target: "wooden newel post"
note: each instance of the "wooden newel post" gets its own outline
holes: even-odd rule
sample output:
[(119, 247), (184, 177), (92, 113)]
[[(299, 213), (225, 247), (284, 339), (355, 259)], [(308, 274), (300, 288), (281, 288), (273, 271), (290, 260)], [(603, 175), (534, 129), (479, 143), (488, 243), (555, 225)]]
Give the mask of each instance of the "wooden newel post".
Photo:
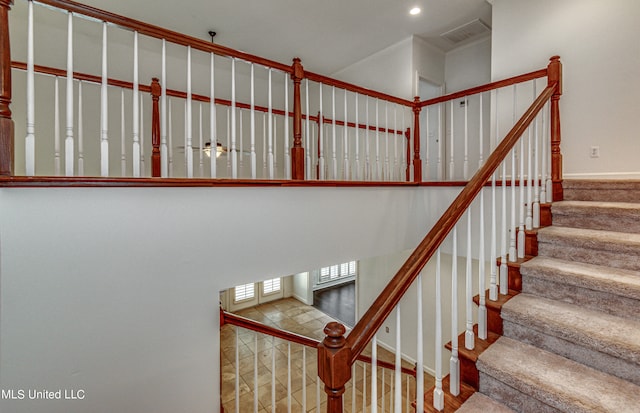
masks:
[(9, 27), (9, 12), (14, 0), (0, 0), (0, 176), (12, 176), (14, 168), (14, 125), (10, 108), (12, 96), (11, 63)]
[(332, 322), (327, 324), (323, 332), (327, 335), (318, 347), (318, 375), (325, 385), (325, 391), (328, 397), (327, 408), (328, 413), (343, 413), (343, 406), (342, 396), (345, 391), (345, 385), (351, 378), (351, 366), (349, 365), (350, 353), (350, 349), (345, 347), (346, 341), (344, 335), (346, 328), (341, 324), (336, 322)]
[(550, 117), (551, 135), (551, 167), (552, 191), (552, 201), (563, 201), (563, 190), (562, 183), (563, 179), (562, 172), (562, 156), (560, 148), (561, 140), (561, 130), (559, 100), (562, 94), (562, 64), (559, 56), (552, 56), (548, 68), (548, 85), (557, 84), (556, 89), (551, 98), (551, 113)]
[(294, 133), (293, 146), (291, 149), (291, 176), (293, 180), (304, 180), (305, 170), (305, 158), (304, 149), (302, 146), (302, 111), (300, 85), (301, 81), (304, 77), (304, 72), (303, 67), (299, 58), (294, 58), (292, 67), (293, 69), (291, 77), (294, 83), (293, 135)]
[(151, 169), (152, 177), (160, 177), (161, 173), (160, 130), (159, 99), (162, 93), (162, 89), (158, 78), (152, 78), (151, 88), (152, 102), (152, 152), (151, 159), (152, 165)]
[(413, 160), (414, 176), (414, 182), (422, 182), (422, 163), (420, 157), (420, 118), (421, 106), (419, 105), (420, 99), (417, 95), (414, 99), (414, 104), (413, 108), (414, 116), (414, 156)]

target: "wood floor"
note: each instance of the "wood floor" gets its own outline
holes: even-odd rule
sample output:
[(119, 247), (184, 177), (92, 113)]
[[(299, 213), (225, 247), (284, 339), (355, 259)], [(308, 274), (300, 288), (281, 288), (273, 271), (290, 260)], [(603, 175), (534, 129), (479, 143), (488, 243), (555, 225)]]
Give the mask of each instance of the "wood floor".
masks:
[(350, 327), (355, 326), (355, 280), (349, 283), (314, 291), (314, 299), (313, 306), (324, 313)]

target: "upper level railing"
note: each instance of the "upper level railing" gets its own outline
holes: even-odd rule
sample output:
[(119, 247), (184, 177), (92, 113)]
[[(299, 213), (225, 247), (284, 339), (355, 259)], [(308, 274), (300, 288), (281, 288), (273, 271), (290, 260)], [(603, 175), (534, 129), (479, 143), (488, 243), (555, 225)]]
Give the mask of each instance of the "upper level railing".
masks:
[[(19, 1), (9, 42), (9, 9), (13, 1), (1, 1), (2, 35), (1, 51), (3, 123), (0, 176), (72, 176), (257, 179), (407, 181), (410, 177), (410, 130), (413, 102), (305, 71), (297, 58), (289, 66), (68, 0)], [(13, 97), (14, 105), (28, 110), (9, 112)], [(10, 52), (10, 43), (19, 46), (15, 57)], [(151, 103), (145, 104), (145, 93), (152, 93)], [(8, 125), (15, 120), (16, 130)], [(14, 93), (26, 89), (26, 95)], [(59, 57), (66, 56), (63, 66)]]

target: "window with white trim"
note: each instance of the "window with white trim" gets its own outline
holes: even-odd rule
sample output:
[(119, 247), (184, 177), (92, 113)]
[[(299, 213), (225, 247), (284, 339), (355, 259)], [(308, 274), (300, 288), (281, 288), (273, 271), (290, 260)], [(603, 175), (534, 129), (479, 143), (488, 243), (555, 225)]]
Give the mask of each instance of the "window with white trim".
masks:
[(318, 284), (326, 283), (337, 280), (343, 278), (351, 277), (356, 275), (356, 261), (351, 261), (349, 262), (330, 266), (321, 268), (319, 273), (318, 280)]
[(239, 285), (234, 288), (234, 302), (239, 302), (249, 300), (255, 297), (255, 283), (249, 283), (247, 284)]
[(275, 293), (280, 292), (281, 288), (281, 279), (280, 277), (272, 279), (263, 281), (262, 283), (263, 287), (263, 295), (271, 294)]

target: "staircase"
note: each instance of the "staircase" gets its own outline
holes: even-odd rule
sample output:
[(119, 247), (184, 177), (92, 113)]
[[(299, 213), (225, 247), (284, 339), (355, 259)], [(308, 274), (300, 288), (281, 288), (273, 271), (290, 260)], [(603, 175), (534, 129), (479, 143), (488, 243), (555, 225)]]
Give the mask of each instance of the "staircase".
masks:
[(640, 181), (564, 181), (565, 200), (552, 205), (553, 226), (538, 230), (538, 256), (521, 264), (522, 291), (502, 305), (503, 335), (478, 357), (479, 385), (480, 392), (468, 399), (458, 412), (640, 412)]

